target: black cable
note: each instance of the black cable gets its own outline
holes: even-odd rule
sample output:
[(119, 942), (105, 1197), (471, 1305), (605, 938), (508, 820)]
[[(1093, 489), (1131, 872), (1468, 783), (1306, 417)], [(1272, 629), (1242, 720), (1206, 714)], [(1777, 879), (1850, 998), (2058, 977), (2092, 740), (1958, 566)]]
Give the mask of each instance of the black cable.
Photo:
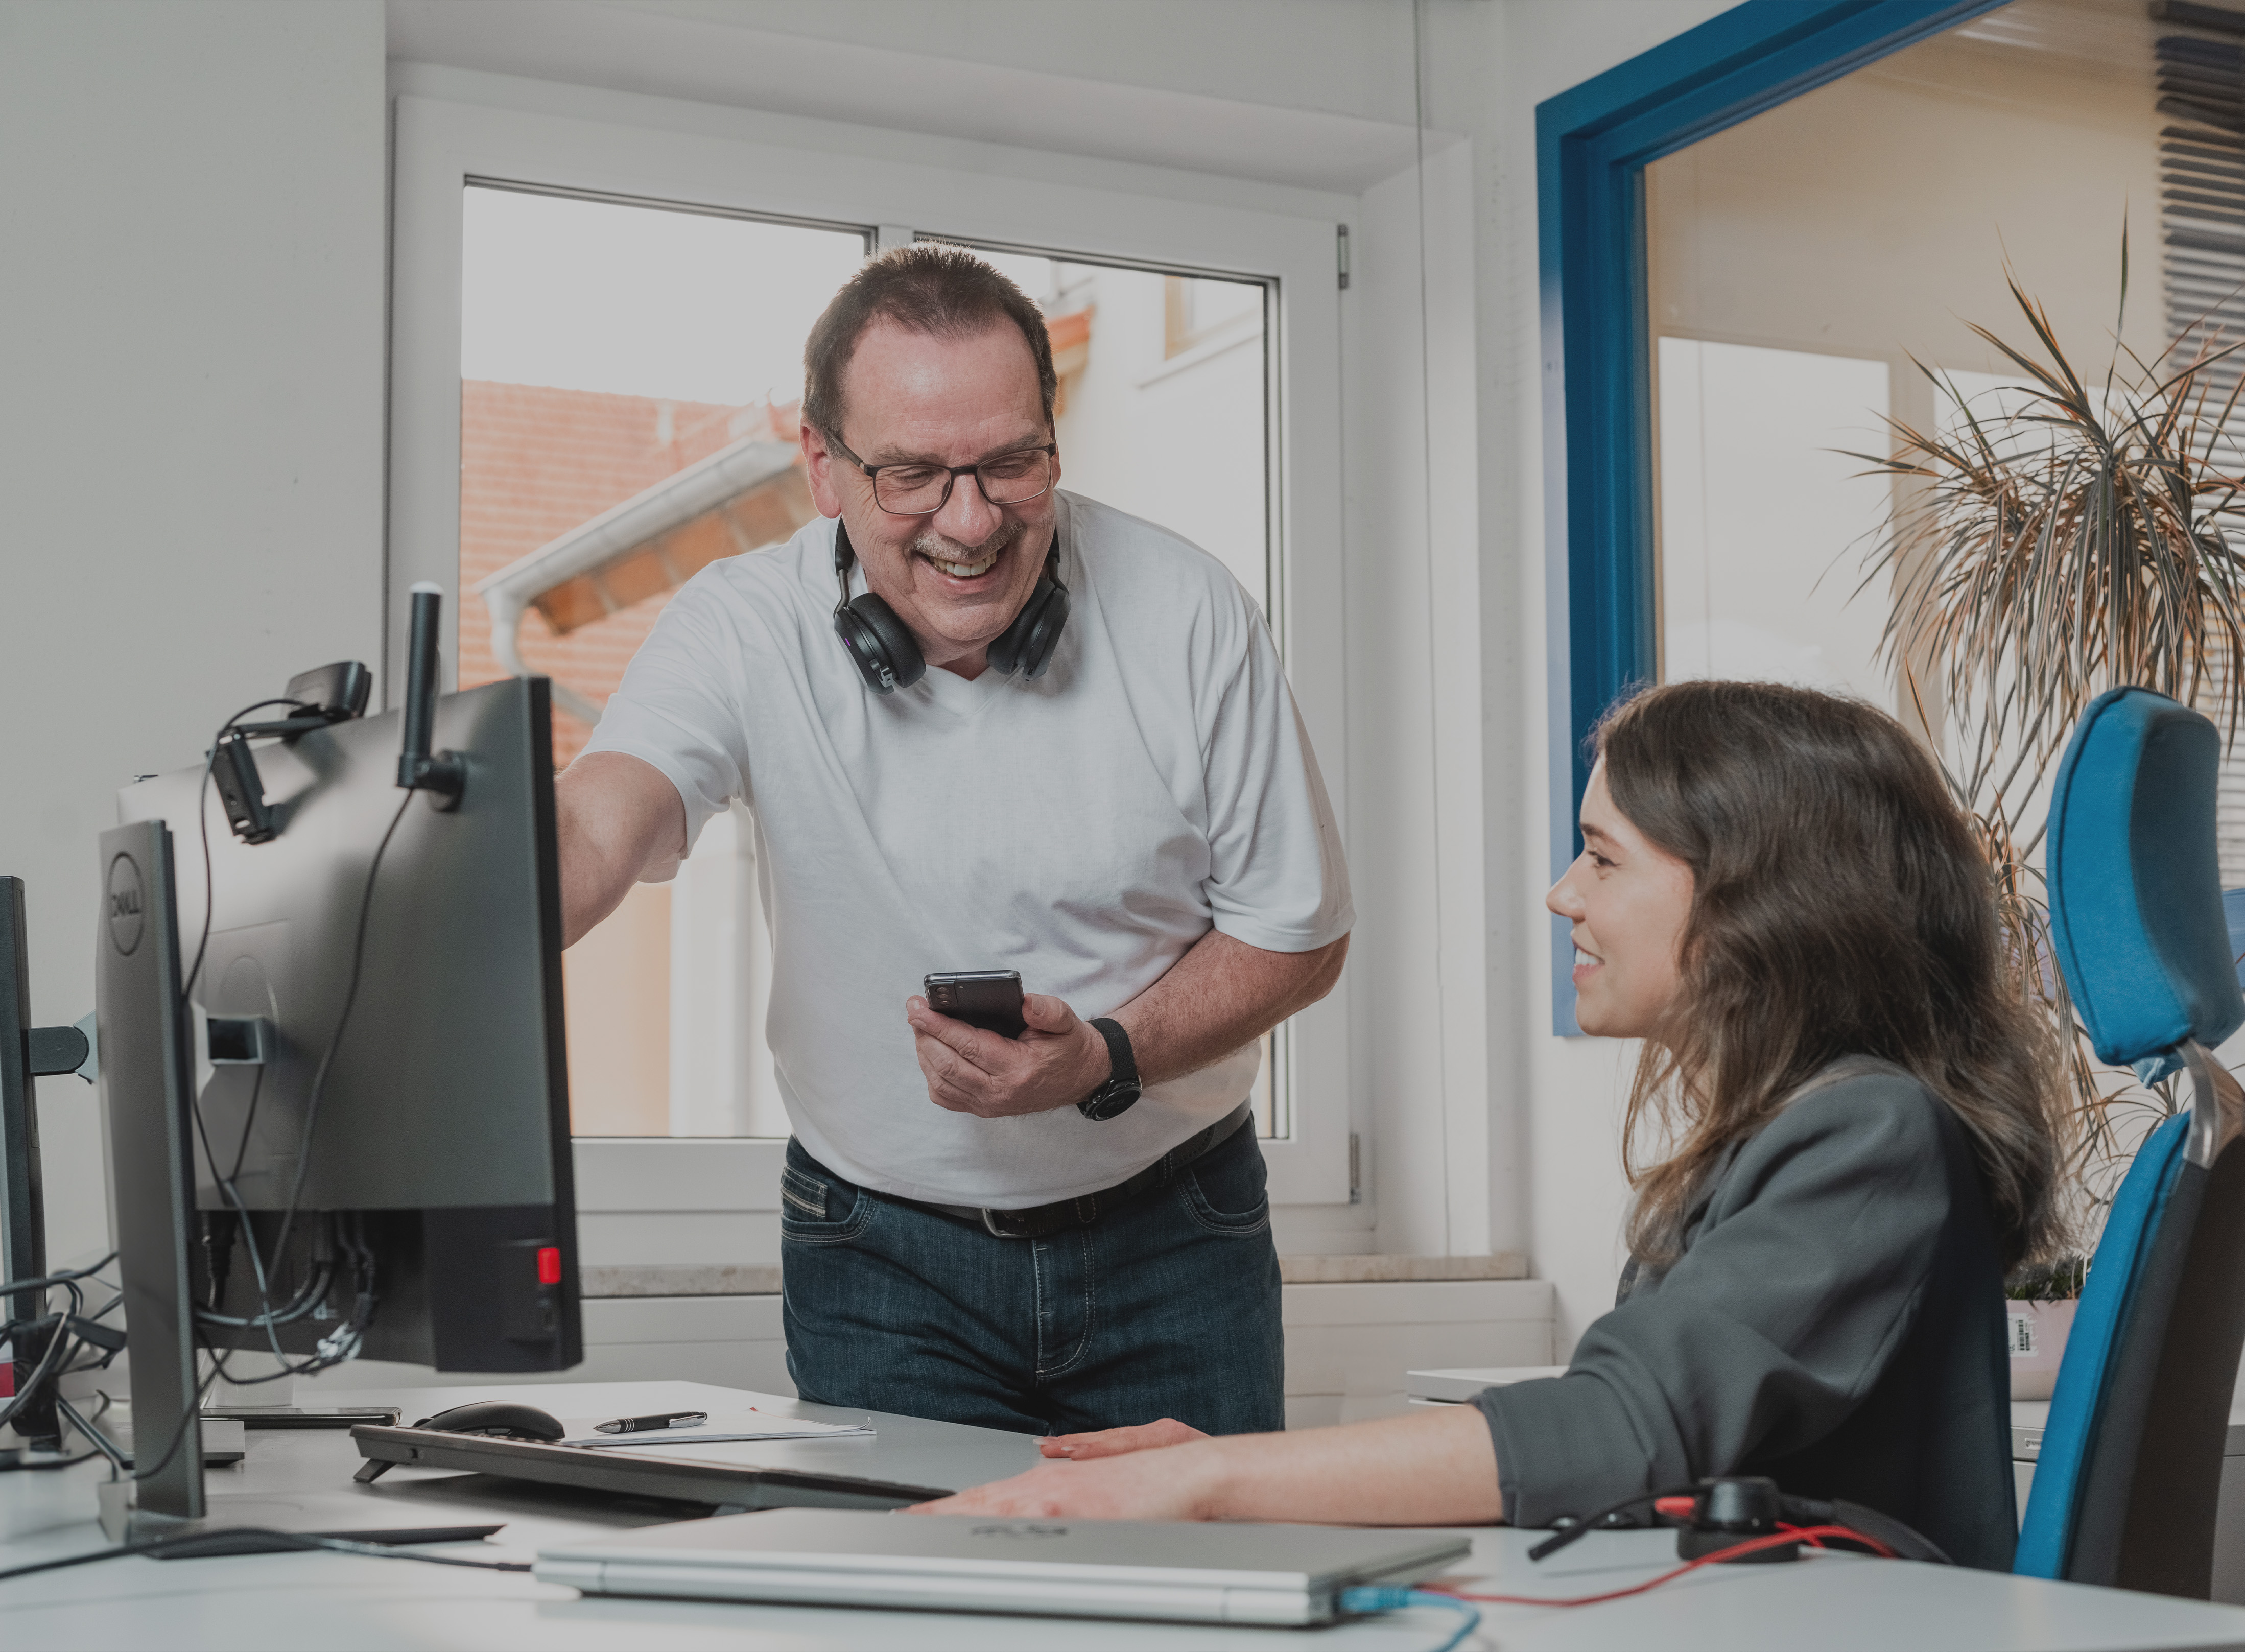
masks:
[(343, 1005), (335, 1027), (314, 1077), (301, 1136), (297, 1165), (288, 1202), (274, 1249), (276, 1257), (285, 1254), (287, 1239), (293, 1225), (309, 1167), (311, 1144), (328, 1079), (351, 1016), (363, 976), (366, 939), (378, 870), (386, 851), (416, 793), (407, 790), (376, 850), (363, 886), (353, 944), (351, 968)]
[(63, 1351), (72, 1340), (62, 1326), (58, 1325), (40, 1360), (20, 1390), (0, 1410), (0, 1425), (10, 1424), (57, 1372), (57, 1369), (63, 1362)]
[(266, 1066), (261, 1061), (256, 1069), (249, 1102), (246, 1114), (233, 1165), (227, 1174), (228, 1181), (237, 1181), (246, 1154), (248, 1143), (250, 1139), (261, 1098)]
[(159, 1558), (213, 1558), (248, 1552), (238, 1547), (243, 1540), (254, 1539), (285, 1550), (323, 1551), (458, 1567), (526, 1574), (532, 1570), (532, 1562), (475, 1561), (458, 1557), (414, 1553), (404, 1547), (253, 1527), (235, 1527), (151, 1540), (0, 1570), (0, 1581), (80, 1565), (139, 1554)]
[[(379, 842), (363, 884), (353, 944), (351, 970), (337, 1021), (315, 1073), (300, 1136), (296, 1174), (273, 1249), (276, 1259), (284, 1256), (308, 1173), (314, 1132), (327, 1080), (351, 1016), (363, 971), (365, 943), (380, 865), (415, 794), (408, 790)], [(226, 1369), (227, 1351), (212, 1351), (213, 1368), (182, 1414), (164, 1453), (154, 1467), (141, 1467), (136, 1452), (134, 1479), (145, 1480), (166, 1467), (183, 1443), (187, 1425), (199, 1415), (203, 1395)], [(318, 1355), (299, 1364), (290, 1364), (273, 1337), (281, 1370), (248, 1379), (227, 1378), (240, 1387), (316, 1372), (341, 1363), (355, 1350), (356, 1340), (340, 1345), (336, 1353)], [(260, 1288), (260, 1323), (270, 1332), (275, 1322), (261, 1253), (254, 1229), (244, 1217), (244, 1237), (249, 1247)], [(363, 1330), (355, 1314), (352, 1329)]]
[(125, 1544), (112, 1548), (9, 1568), (0, 1572), (0, 1581), (59, 1569), (103, 1560), (156, 1552), (177, 1539), (160, 1539)]
[(17, 1452), (0, 1452), (0, 1473), (37, 1473), (75, 1466), (103, 1456), (101, 1450), (96, 1449), (73, 1456), (51, 1458), (37, 1460), (24, 1460)]
[[(272, 1248), (276, 1265), (285, 1257), (288, 1240), (295, 1220), (309, 1169), (313, 1138), (328, 1080), (350, 1019), (363, 977), (366, 939), (379, 868), (414, 794), (409, 790), (403, 797), (372, 857), (363, 889), (353, 944), (351, 969), (337, 1021), (315, 1073), (307, 1104), (290, 1195)], [(276, 1314), (271, 1303), (262, 1251), (230, 1176), (219, 1184), (236, 1209), (258, 1283), (260, 1312), (250, 1320), (198, 1310), (197, 1320), (235, 1327), (265, 1329), (282, 1370), (241, 1385), (313, 1373), (339, 1361), (324, 1357), (292, 1366), (280, 1348), (273, 1327), (303, 1317), (324, 1296), (330, 1272), (321, 1270), (295, 1303)], [(206, 1134), (202, 1141), (215, 1177), (217, 1166)], [(199, 1131), (202, 1123), (198, 1097), (196, 1121)], [(243, 1138), (245, 1150), (248, 1125), (246, 1120)]]
[[(18, 1414), (67, 1362), (66, 1351), (73, 1340), (65, 1318), (58, 1321), (36, 1366), (19, 1391), (0, 1407), (0, 1426), (8, 1424)], [(84, 1275), (76, 1273), (57, 1278), (52, 1284), (38, 1287), (42, 1291), (59, 1285), (71, 1297), (70, 1315), (81, 1314), (84, 1305), (84, 1297), (75, 1280)]]
[(66, 1398), (58, 1396), (57, 1405), (73, 1428), (94, 1447), (94, 1452), (72, 1460), (83, 1461), (92, 1455), (101, 1455), (108, 1459), (117, 1474), (125, 1472), (126, 1464), (120, 1450), (96, 1425), (96, 1419), (105, 1414), (109, 1407), (108, 1396), (103, 1395), (104, 1405), (93, 1420), (82, 1416)]
[[(366, 938), (380, 865), (415, 794), (408, 789), (377, 845), (363, 889), (353, 944), (351, 970), (336, 1024), (315, 1073), (300, 1136), (296, 1171), (273, 1249), (276, 1262), (284, 1256), (309, 1171), (311, 1146), (327, 1080), (350, 1018), (363, 975)], [(259, 1325), (267, 1330), (281, 1368), (273, 1373), (238, 1382), (240, 1386), (314, 1373), (342, 1362), (356, 1344), (345, 1344), (336, 1354), (323, 1354), (293, 1366), (279, 1349), (266, 1274), (254, 1229), (241, 1212), (243, 1236), (249, 1248), (259, 1287)], [(208, 854), (207, 789), (214, 769), (218, 747), (214, 740), (199, 794), (198, 812), (206, 868), (206, 898), (201, 936), (180, 997), (182, 1014), (207, 947), (214, 899)], [(143, 1480), (160, 1473), (177, 1454), (190, 1424), (198, 1418), (204, 1393), (226, 1369), (226, 1351), (212, 1350), (213, 1366), (183, 1411), (164, 1453), (153, 1467), (143, 1466), (136, 1451), (134, 1479)], [(220, 738), (249, 713), (268, 704), (297, 705), (293, 700), (261, 701), (236, 713), (220, 728)], [(206, 1135), (203, 1144), (215, 1177), (216, 1164)], [(193, 1099), (198, 1128), (201, 1127), (199, 1094)]]
[(1577, 1541), (1613, 1515), (1670, 1497), (1698, 1496), (1702, 1489), (1696, 1484), (1633, 1493), (1594, 1511), (1529, 1547), (1527, 1556), (1530, 1561), (1539, 1561)]
[[(256, 1316), (246, 1317), (227, 1315), (200, 1307), (194, 1313), (197, 1323), (232, 1328), (268, 1330), (297, 1322), (315, 1311), (325, 1299), (335, 1276), (332, 1260), (316, 1261), (295, 1297), (280, 1310), (266, 1309)], [(286, 1357), (275, 1343), (272, 1350), (278, 1357)]]
[[(215, 905), (214, 877), (211, 861), (207, 812), (207, 794), (219, 753), (227, 735), (250, 713), (269, 706), (299, 707), (303, 703), (283, 696), (254, 702), (230, 716), (214, 736), (198, 791), (198, 827), (205, 878), (205, 902), (200, 932), (193, 960), (180, 990), (180, 1014), (185, 1017), (205, 957)], [(254, 1321), (221, 1322), (264, 1324), (276, 1358), (285, 1368), (287, 1361), (272, 1330), (272, 1310), (262, 1261), (254, 1234), (231, 1176), (220, 1177), (204, 1119), (200, 1091), (189, 1097), (193, 1122), (211, 1172), (236, 1212), (243, 1236), (249, 1247), (258, 1288), (260, 1313)], [(236, 1155), (235, 1175), (246, 1148), (263, 1075), (261, 1064)], [(196, 1318), (203, 1317), (203, 1310), (196, 1310)], [(214, 1290), (223, 1281), (214, 1280)]]
[(0, 1283), (0, 1297), (63, 1284), (95, 1276), (101, 1269), (118, 1259), (118, 1253), (113, 1251), (84, 1268), (43, 1276)]

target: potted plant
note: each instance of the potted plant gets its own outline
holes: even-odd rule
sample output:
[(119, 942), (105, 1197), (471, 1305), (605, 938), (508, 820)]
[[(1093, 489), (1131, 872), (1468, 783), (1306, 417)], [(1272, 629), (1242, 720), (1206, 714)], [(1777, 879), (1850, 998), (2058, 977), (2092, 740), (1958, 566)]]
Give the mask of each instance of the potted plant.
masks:
[[(1971, 329), (2017, 371), (2016, 382), (1975, 406), (1943, 373), (1920, 366), (1956, 414), (1952, 430), (1923, 432), (1892, 420), (1893, 453), (1860, 456), (1896, 481), (1895, 503), (1867, 560), (1866, 588), (1885, 580), (1894, 595), (1882, 648), (1959, 799), (1985, 837), (2020, 986), (2064, 1051), (2077, 1129), (2068, 1167), (2077, 1241), (2086, 1254), (2135, 1150), (2152, 1128), (2183, 1105), (2170, 1078), (2151, 1083), (2094, 1061), (2052, 960), (2040, 859), (2049, 777), (2084, 707), (2108, 687), (2140, 685), (2207, 711), (2231, 741), (2245, 717), (2245, 559), (2234, 541), (2245, 519), (2245, 440), (2229, 433), (2243, 386), (2233, 350), (2202, 324), (2148, 363), (2117, 342), (2099, 379), (2076, 370), (2041, 308), (2012, 281), (2010, 286), (2033, 342), (2022, 349), (1977, 324)], [(2017, 1397), (2045, 1397), (2085, 1270), (2079, 1258), (2013, 1282)], [(2125, 308), (2127, 259), (2124, 235), (2120, 281)]]
[(2050, 1399), (2087, 1269), (2085, 1257), (2068, 1255), (2051, 1263), (2022, 1268), (2006, 1283), (2006, 1342), (2012, 1399)]

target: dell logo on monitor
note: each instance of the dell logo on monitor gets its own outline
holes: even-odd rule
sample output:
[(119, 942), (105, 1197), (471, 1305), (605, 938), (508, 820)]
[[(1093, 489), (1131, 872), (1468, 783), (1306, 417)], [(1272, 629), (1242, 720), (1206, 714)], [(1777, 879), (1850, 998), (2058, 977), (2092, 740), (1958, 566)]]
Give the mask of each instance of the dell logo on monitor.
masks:
[(106, 901), (107, 927), (112, 942), (120, 955), (131, 955), (139, 944), (145, 926), (145, 898), (143, 880), (139, 867), (130, 855), (120, 853), (112, 859), (107, 881)]

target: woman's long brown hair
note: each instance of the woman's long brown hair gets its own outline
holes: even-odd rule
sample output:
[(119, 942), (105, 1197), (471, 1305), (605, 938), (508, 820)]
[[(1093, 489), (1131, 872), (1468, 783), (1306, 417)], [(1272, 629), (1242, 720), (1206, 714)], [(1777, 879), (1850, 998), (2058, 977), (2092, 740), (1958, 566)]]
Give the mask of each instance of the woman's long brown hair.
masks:
[[(2017, 958), (2007, 956), (1988, 861), (1925, 749), (1891, 717), (1865, 704), (1810, 690), (1754, 683), (1693, 680), (1648, 690), (1611, 712), (1597, 736), (1612, 802), (1653, 844), (1685, 863), (1694, 877), (1692, 907), (1680, 941), (1680, 992), (1641, 1053), (1626, 1115), (1624, 1158), (1636, 1195), (1628, 1236), (1632, 1255), (1661, 1267), (1678, 1256), (1689, 1202), (1726, 1146), (1760, 1129), (1798, 1087), (1844, 1055), (1877, 1057), (1909, 1071), (1949, 1107), (1974, 1144), (2006, 1269), (2050, 1254), (2063, 1238), (2057, 1186), (2065, 1126), (2048, 1031), (2029, 1007)], [(1667, 1156), (1642, 1163), (1643, 1138), (1658, 1128)]]

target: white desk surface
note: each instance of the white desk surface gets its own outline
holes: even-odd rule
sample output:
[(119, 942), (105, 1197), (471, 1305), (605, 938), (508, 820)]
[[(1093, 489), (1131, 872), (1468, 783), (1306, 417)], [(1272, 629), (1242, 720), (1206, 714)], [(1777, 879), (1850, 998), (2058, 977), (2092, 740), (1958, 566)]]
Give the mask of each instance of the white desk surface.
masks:
[[(825, 1652), (906, 1646), (933, 1652), (1265, 1652), (1310, 1645), (1342, 1652), (1416, 1652), (1441, 1644), (1455, 1616), (1430, 1609), (1303, 1631), (962, 1615), (830, 1610), (584, 1596), (530, 1578), (322, 1553), (175, 1561), (129, 1558), (0, 1583), (0, 1615), (10, 1646), (291, 1652), (385, 1652), (402, 1648), (510, 1652)], [(1834, 1556), (1774, 1567), (1706, 1567), (1645, 1596), (1577, 1609), (1490, 1606), (1475, 1646), (1543, 1652), (1636, 1646), (1667, 1652), (1815, 1646), (1820, 1652), (2119, 1649), (2245, 1647), (2245, 1610), (1947, 1568)], [(441, 1552), (526, 1560), (539, 1543), (650, 1520), (649, 1515), (475, 1477), (399, 1467), (370, 1487), (350, 1482), (357, 1455), (343, 1432), (257, 1431), (243, 1466), (210, 1472), (214, 1495), (284, 1502), (305, 1522), (370, 1526), (393, 1516), (454, 1524), (505, 1520), (498, 1539)], [(774, 1443), (769, 1461), (944, 1486), (996, 1478), (1034, 1461), (1034, 1442), (1023, 1437), (880, 1414), (875, 1439)], [(1596, 1533), (1543, 1567), (1523, 1559), (1536, 1534), (1479, 1531), (1473, 1556), (1454, 1577), (1460, 1586), (1522, 1594), (1586, 1594), (1635, 1583), (1675, 1564), (1667, 1533)], [(322, 1403), (397, 1403), (410, 1418), (471, 1398), (519, 1397), (566, 1414), (752, 1405), (825, 1420), (857, 1420), (858, 1414), (688, 1383), (322, 1394)], [(94, 1465), (56, 1473), (0, 1473), (0, 1567), (100, 1547), (94, 1489), (106, 1471)]]

